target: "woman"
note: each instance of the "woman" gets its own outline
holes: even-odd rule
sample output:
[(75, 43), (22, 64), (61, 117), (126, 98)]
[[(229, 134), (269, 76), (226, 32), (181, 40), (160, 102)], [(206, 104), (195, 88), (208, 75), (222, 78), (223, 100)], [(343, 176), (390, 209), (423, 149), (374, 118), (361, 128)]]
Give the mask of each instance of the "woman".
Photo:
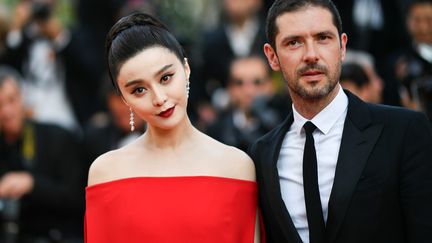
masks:
[(180, 45), (164, 25), (151, 16), (141, 13), (137, 13), (123, 18), (114, 25), (108, 35), (107, 44), (109, 71), (114, 85), (131, 111), (131, 129), (133, 129), (134, 114), (147, 122), (147, 131), (133, 143), (118, 150), (109, 152), (99, 157), (90, 168), (86, 199), (86, 243), (123, 242), (207, 242), (230, 243), (259, 242), (259, 231), (257, 225), (257, 189), (253, 164), (250, 158), (238, 149), (221, 144), (200, 132), (192, 126), (186, 112), (189, 83), (190, 68)]

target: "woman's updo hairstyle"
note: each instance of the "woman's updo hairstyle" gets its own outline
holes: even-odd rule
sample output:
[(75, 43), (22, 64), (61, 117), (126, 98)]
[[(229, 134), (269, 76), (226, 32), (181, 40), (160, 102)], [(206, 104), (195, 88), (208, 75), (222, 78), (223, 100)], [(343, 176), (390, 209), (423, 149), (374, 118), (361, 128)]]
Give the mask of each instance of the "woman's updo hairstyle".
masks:
[(179, 43), (164, 24), (157, 19), (145, 13), (134, 13), (122, 18), (112, 27), (107, 36), (106, 43), (106, 47), (108, 62), (108, 68), (111, 80), (116, 90), (120, 93), (119, 87), (116, 81), (121, 66), (128, 60), (147, 48), (157, 46), (166, 48), (178, 57), (181, 63), (184, 63), (185, 54), (183, 49)]

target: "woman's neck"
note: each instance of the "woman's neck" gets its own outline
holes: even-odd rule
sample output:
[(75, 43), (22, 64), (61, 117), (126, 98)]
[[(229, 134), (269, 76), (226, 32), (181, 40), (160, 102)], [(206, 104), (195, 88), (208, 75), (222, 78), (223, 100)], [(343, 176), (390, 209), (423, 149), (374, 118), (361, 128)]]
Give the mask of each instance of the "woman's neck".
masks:
[(149, 145), (151, 149), (158, 149), (156, 150), (165, 149), (170, 149), (175, 150), (181, 147), (186, 143), (190, 142), (191, 138), (195, 135), (197, 131), (192, 125), (189, 119), (185, 118), (178, 126), (172, 129), (166, 130), (168, 129), (163, 129), (152, 126), (148, 126), (147, 130), (144, 137), (144, 142)]

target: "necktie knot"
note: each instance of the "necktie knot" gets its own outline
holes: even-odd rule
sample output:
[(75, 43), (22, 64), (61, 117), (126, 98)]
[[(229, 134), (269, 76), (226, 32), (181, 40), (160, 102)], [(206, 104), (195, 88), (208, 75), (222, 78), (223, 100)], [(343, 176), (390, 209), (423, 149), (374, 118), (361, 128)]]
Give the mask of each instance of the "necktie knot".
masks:
[(308, 135), (312, 134), (317, 127), (312, 123), (313, 122), (308, 121), (304, 124), (303, 128), (304, 128), (307, 135)]

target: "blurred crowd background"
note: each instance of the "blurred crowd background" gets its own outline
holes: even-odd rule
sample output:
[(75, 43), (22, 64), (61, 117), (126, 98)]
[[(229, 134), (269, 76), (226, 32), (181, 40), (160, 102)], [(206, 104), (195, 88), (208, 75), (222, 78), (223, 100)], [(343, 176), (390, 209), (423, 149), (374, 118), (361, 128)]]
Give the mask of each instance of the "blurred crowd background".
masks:
[[(273, 0), (0, 0), (0, 242), (10, 243), (21, 242), (82, 242), (83, 235), (84, 195), (88, 169), (92, 161), (102, 153), (123, 146), (145, 132), (145, 123), (135, 116), (135, 132), (130, 132), (129, 111), (112, 87), (108, 77), (105, 56), (105, 37), (110, 27), (121, 17), (135, 11), (151, 13), (165, 22), (185, 48), (192, 71), (188, 113), (196, 127), (218, 140), (246, 151), (248, 145), (283, 120), (291, 107), (290, 99), (281, 75), (271, 71), (263, 54), (262, 47), (265, 42), (265, 15)], [(367, 102), (405, 107), (421, 111), (432, 118), (432, 0), (333, 0), (341, 14), (344, 32), (348, 33), (348, 52), (342, 68), (341, 85)]]

